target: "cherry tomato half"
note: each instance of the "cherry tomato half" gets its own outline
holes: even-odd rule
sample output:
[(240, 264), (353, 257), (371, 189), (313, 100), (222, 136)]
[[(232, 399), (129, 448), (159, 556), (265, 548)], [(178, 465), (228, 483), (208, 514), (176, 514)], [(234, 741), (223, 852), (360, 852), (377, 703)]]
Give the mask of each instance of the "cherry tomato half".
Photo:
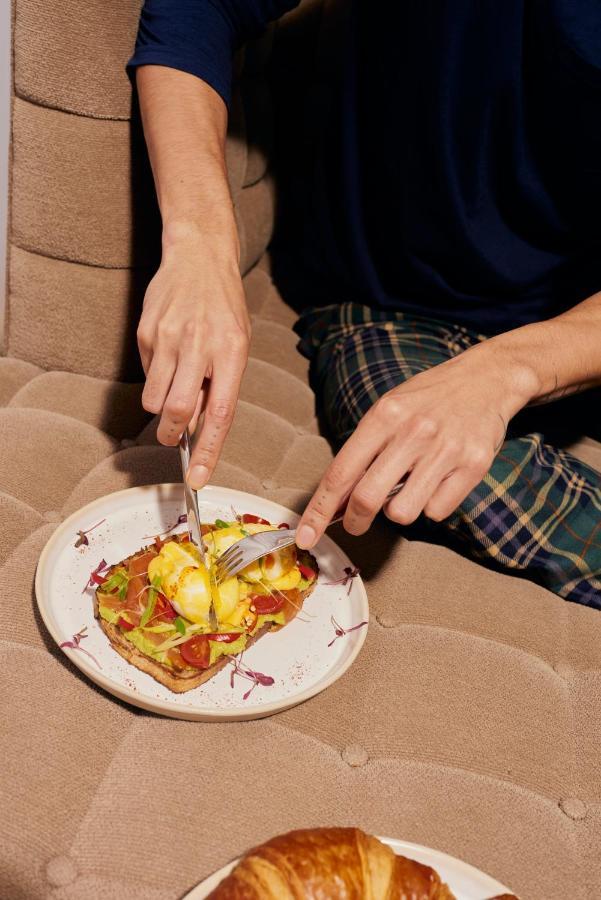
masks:
[(206, 635), (195, 635), (194, 637), (179, 646), (182, 657), (187, 664), (196, 668), (205, 669), (209, 667), (210, 663), (210, 646)]
[(257, 595), (259, 594), (251, 596), (251, 608), (253, 607), (259, 615), (275, 613), (279, 611), (284, 607), (285, 597), (283, 594), (273, 595)]
[(163, 593), (159, 592), (157, 596), (153, 617), (154, 618), (161, 616), (168, 620), (174, 620), (178, 615), (169, 601)]
[(260, 524), (267, 525), (271, 524), (269, 521), (259, 516), (251, 514), (243, 514), (241, 517), (241, 524), (248, 524), (250, 523), (255, 524)]

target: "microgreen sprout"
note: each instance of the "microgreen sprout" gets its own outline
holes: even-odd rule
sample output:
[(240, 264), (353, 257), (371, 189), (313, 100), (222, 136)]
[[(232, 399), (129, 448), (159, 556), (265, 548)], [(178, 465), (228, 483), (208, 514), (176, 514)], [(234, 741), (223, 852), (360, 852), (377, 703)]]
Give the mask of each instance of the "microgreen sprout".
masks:
[(91, 573), (87, 582), (82, 591), (82, 595), (88, 588), (104, 584), (105, 578), (100, 574), (110, 567), (103, 558), (96, 568)]
[(97, 528), (104, 523), (107, 519), (103, 519), (97, 523), (86, 530), (81, 530), (77, 531), (78, 537), (74, 546), (78, 548), (82, 546), (89, 546), (89, 540), (87, 536), (90, 532)]
[(234, 688), (235, 676), (237, 675), (251, 681), (253, 685), (243, 694), (243, 700), (247, 700), (250, 695), (257, 685), (266, 686), (272, 686), (275, 682), (274, 678), (259, 672), (250, 669), (242, 665), (242, 653), (239, 658), (234, 657), (229, 661), (233, 667), (230, 676), (230, 683), (232, 688)]
[(335, 630), (335, 637), (329, 642), (327, 646), (330, 647), (335, 643), (335, 641), (349, 633), (369, 624), (367, 621), (363, 621), (349, 628), (343, 628), (336, 620), (333, 615), (331, 618), (331, 622)]
[(102, 667), (96, 658), (88, 651), (84, 647), (80, 646), (82, 640), (88, 637), (87, 633), (87, 626), (84, 626), (79, 632), (73, 635), (71, 640), (62, 642), (59, 646), (62, 648), (68, 648), (81, 651), (92, 659), (101, 670)]
[(147, 540), (154, 539), (158, 536), (160, 538), (167, 535), (180, 525), (187, 523), (187, 515), (188, 514), (184, 513), (179, 516), (177, 521), (172, 525), (158, 535), (149, 535), (143, 536), (143, 540)]
[(347, 594), (350, 594), (352, 586), (352, 580), (360, 574), (360, 571), (358, 567), (350, 568), (352, 567), (344, 567), (344, 575), (339, 579), (325, 583), (329, 585), (337, 585), (348, 586)]
[(214, 523), (217, 529), (224, 529), (229, 527), (229, 523), (220, 518), (217, 518)]

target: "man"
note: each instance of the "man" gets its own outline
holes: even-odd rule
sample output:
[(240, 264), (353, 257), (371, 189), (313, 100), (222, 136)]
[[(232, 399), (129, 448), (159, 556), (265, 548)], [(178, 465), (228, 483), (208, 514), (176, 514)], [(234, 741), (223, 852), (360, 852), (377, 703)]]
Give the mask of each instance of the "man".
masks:
[[(337, 89), (308, 196), (313, 216), (297, 249), (338, 302), (305, 312), (298, 325), (323, 411), (341, 447), (304, 513), (298, 535), (299, 546), (313, 547), (340, 503), (350, 494), (343, 526), (354, 535), (365, 532), (381, 507), (396, 523), (411, 524), (421, 513), (467, 540), (473, 553), (531, 576), (564, 598), (601, 608), (601, 475), (518, 422), (508, 436), (509, 422), (523, 409), (601, 384), (601, 115), (601, 11), (596, 0), (456, 0), (410, 0), (380, 6), (343, 0), (344, 49)], [(291, 0), (146, 0), (130, 72), (134, 73), (163, 222), (162, 264), (147, 291), (138, 337), (146, 377), (144, 408), (161, 415), (158, 436), (164, 444), (175, 444), (185, 426), (206, 410), (189, 477), (196, 489), (208, 481), (231, 422), (247, 354), (250, 330), (238, 268), (238, 242), (223, 160), (233, 49), (292, 6)], [(591, 401), (578, 426), (584, 433), (596, 414)], [(386, 494), (404, 477), (405, 487), (388, 503)]]

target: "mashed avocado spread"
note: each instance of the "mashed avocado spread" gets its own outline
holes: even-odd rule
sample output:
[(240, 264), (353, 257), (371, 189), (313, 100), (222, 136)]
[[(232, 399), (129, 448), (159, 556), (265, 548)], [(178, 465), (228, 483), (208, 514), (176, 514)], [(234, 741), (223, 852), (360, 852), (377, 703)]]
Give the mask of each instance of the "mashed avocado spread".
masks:
[[(171, 668), (172, 664), (165, 651), (157, 651), (156, 645), (146, 637), (145, 631), (160, 632), (174, 631), (176, 630), (167, 624), (148, 628), (135, 628), (129, 631), (122, 630), (122, 634), (142, 653)], [(237, 655), (245, 649), (247, 641), (246, 633), (241, 633), (238, 639), (230, 643), (210, 641), (210, 665), (213, 665), (222, 655)], [(271, 614), (260, 615), (254, 628), (252, 634), (256, 633), (267, 623), (271, 623), (281, 625), (285, 624), (284, 614), (280, 612)], [(103, 619), (111, 624), (117, 623), (122, 614), (117, 611), (99, 605), (99, 614)]]

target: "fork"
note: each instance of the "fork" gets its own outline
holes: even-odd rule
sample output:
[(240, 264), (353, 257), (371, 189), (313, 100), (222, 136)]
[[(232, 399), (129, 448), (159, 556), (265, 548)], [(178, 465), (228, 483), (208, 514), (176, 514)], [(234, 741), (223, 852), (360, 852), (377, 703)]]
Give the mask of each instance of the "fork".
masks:
[[(211, 567), (211, 571), (217, 584), (235, 575), (247, 566), (270, 553), (279, 551), (295, 543), (297, 528), (261, 532), (242, 538), (225, 551), (216, 559)], [(386, 501), (392, 499), (403, 488), (406, 477), (393, 487), (386, 497)], [(346, 502), (335, 514), (335, 516), (326, 527), (333, 525), (342, 521), (346, 508)]]

